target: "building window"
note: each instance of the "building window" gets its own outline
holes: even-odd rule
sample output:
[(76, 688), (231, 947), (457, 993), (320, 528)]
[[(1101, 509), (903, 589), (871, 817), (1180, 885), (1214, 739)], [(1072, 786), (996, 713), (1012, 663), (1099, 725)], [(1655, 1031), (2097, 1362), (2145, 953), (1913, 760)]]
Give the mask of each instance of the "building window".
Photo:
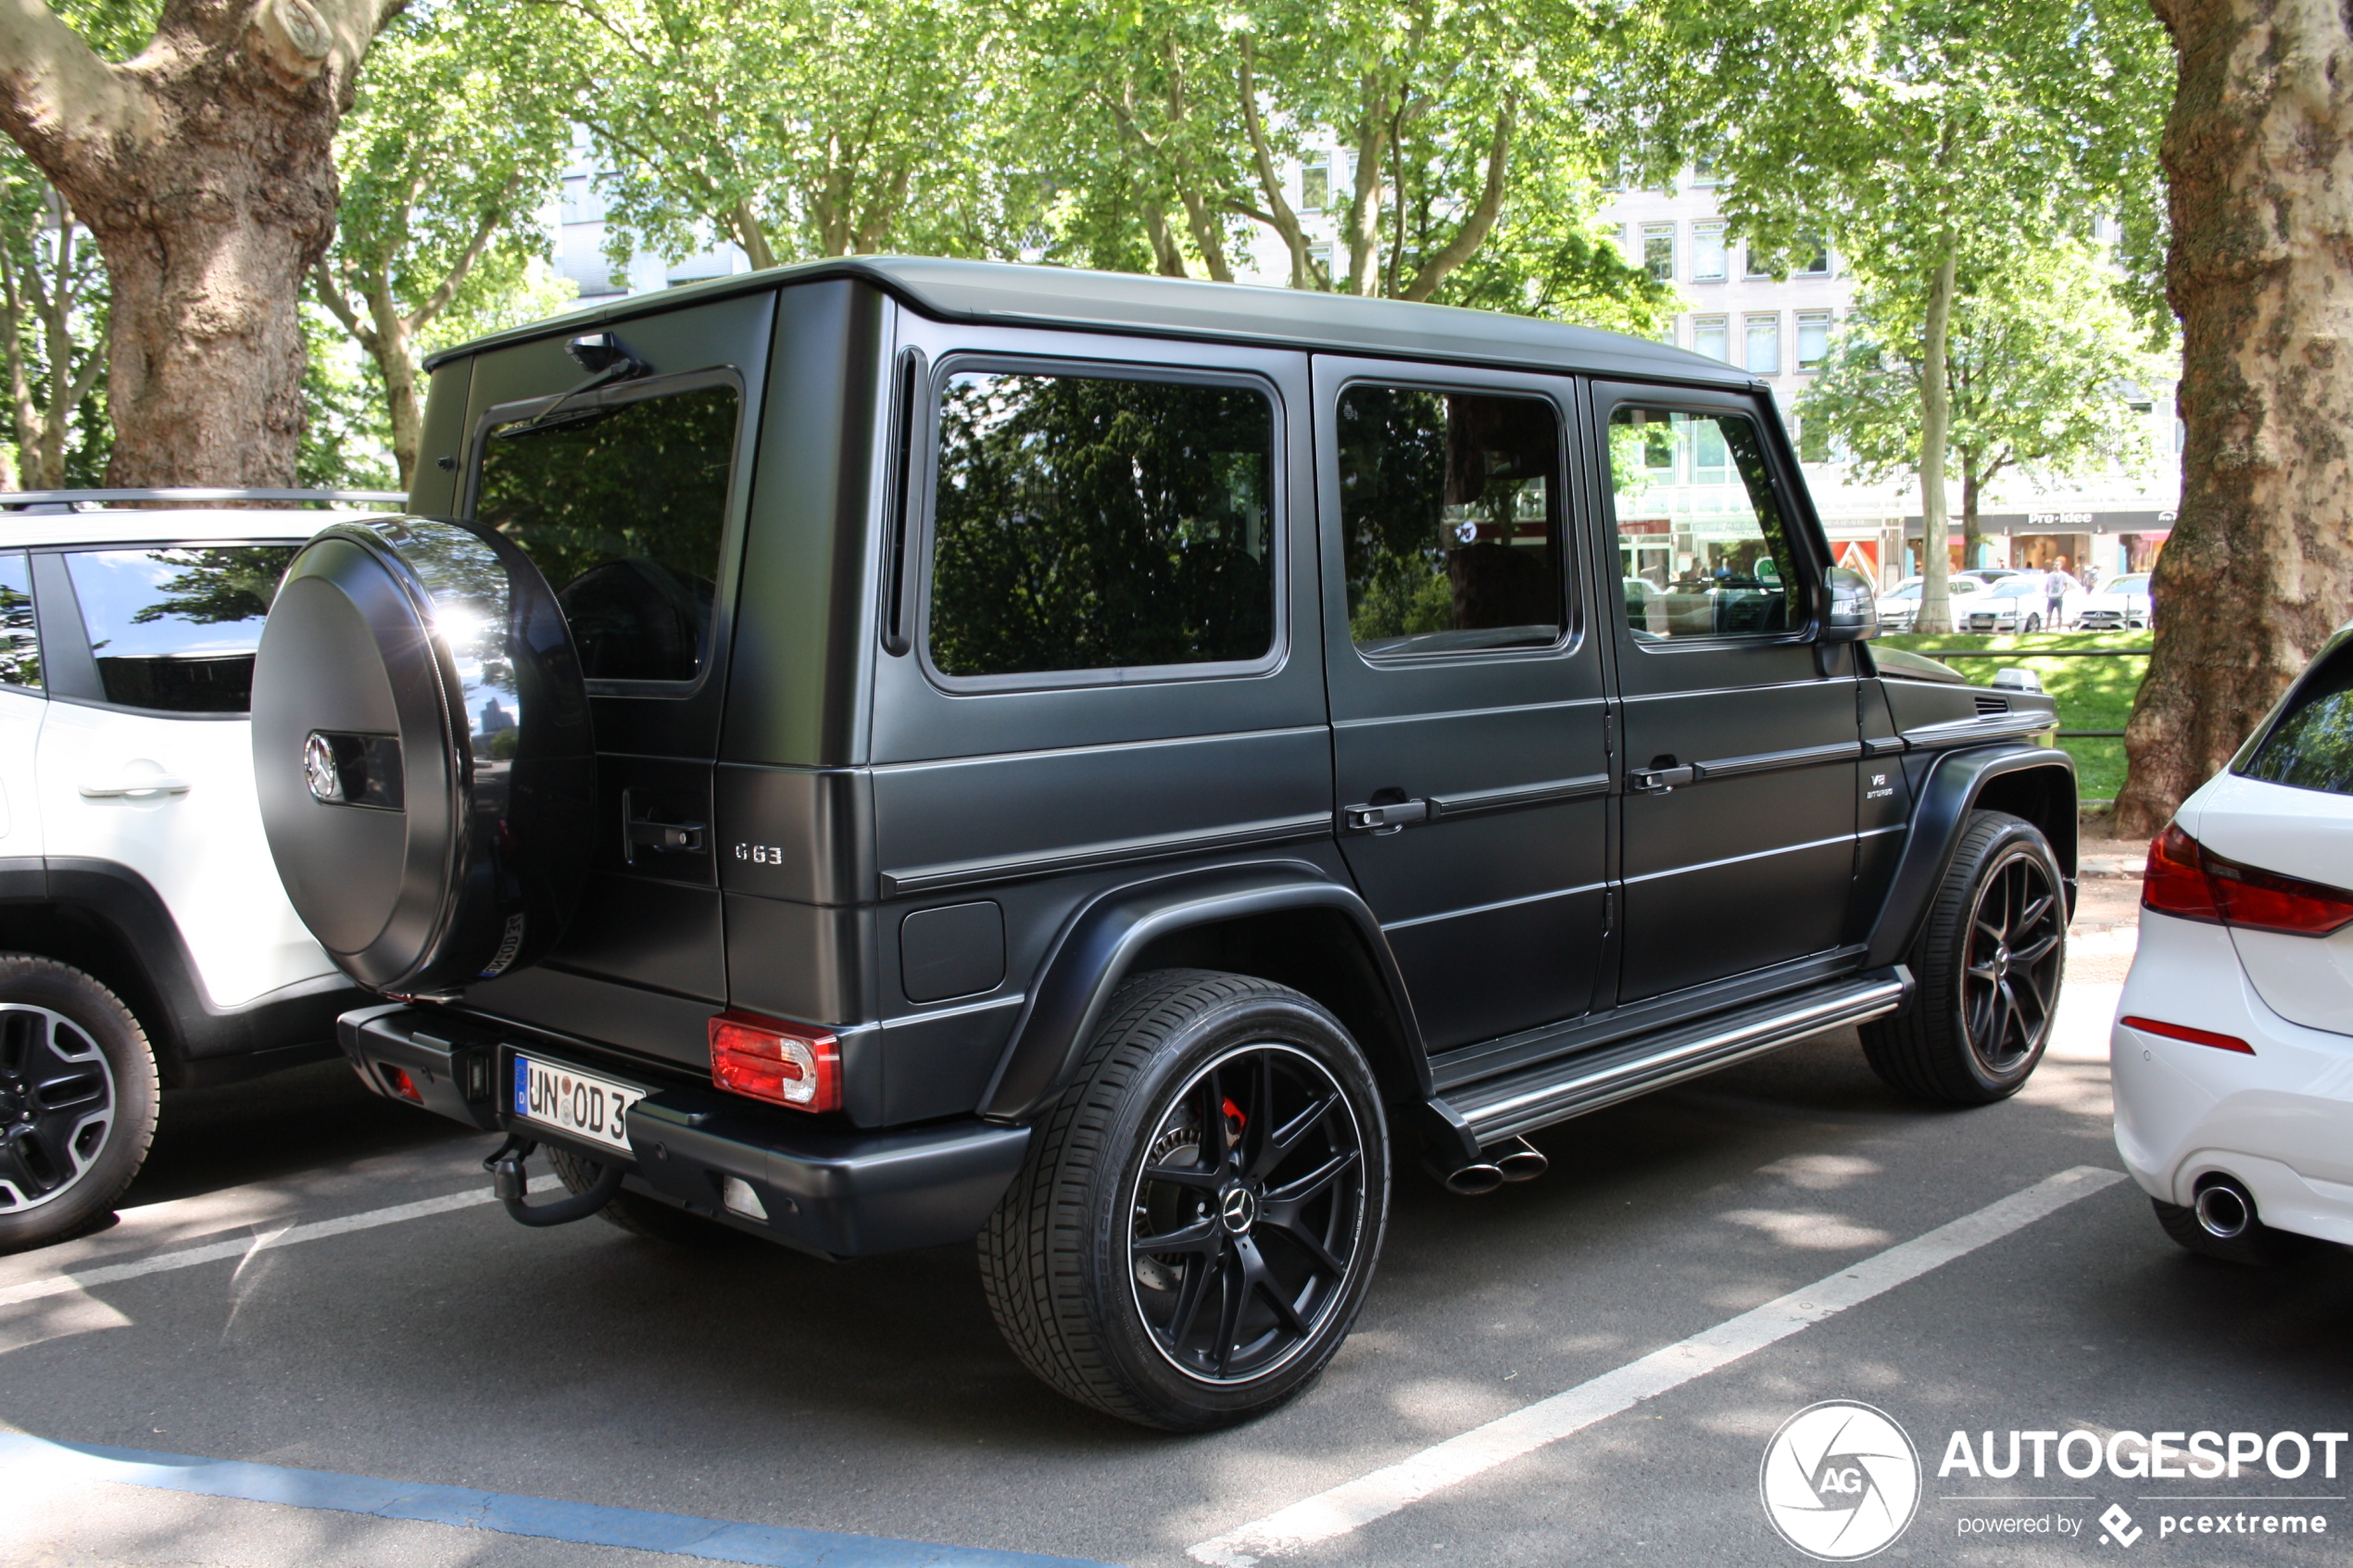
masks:
[(1692, 281), (1722, 281), (1727, 275), (1725, 226), (1722, 222), (1697, 223), (1693, 226), (1690, 274)]
[(1745, 265), (1743, 276), (1750, 279), (1768, 279), (1772, 276), (1768, 257), (1761, 254), (1755, 245), (1745, 246)]
[(1721, 183), (1715, 158), (1709, 157), (1700, 157), (1694, 160), (1691, 183), (1696, 187), (1715, 187)]
[(1755, 374), (1778, 375), (1780, 370), (1780, 318), (1777, 314), (1748, 316), (1744, 320), (1744, 368)]
[(1730, 359), (1729, 342), (1729, 319), (1722, 315), (1693, 318), (1693, 350), (1705, 357), (1728, 363)]
[(1826, 242), (1815, 236), (1801, 236), (1795, 253), (1801, 263), (1796, 269), (1796, 275), (1810, 277), (1826, 277), (1831, 274), (1831, 259)]
[(1332, 185), (1330, 167), (1327, 164), (1305, 166), (1302, 171), (1301, 211), (1316, 213), (1327, 210), (1331, 205)]
[(1649, 223), (1642, 226), (1642, 267), (1652, 279), (1663, 282), (1672, 281), (1674, 274), (1674, 226), (1670, 223)]
[(1807, 311), (1797, 314), (1797, 368), (1802, 371), (1818, 371), (1824, 368), (1829, 352), (1831, 315), (1827, 311)]

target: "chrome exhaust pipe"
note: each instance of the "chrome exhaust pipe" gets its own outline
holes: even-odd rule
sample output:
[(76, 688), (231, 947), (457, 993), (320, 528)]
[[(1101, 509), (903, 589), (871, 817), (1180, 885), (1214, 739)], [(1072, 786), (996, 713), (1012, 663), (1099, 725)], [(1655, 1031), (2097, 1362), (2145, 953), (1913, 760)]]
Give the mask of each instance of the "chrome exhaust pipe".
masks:
[(1503, 1171), (1496, 1164), (1481, 1162), (1464, 1166), (1443, 1176), (1442, 1181), (1447, 1190), (1459, 1196), (1479, 1196), (1493, 1192), (1508, 1179)]
[(2255, 1203), (2250, 1194), (2234, 1179), (2224, 1177), (2212, 1181), (2198, 1190), (2192, 1208), (2200, 1228), (2217, 1240), (2233, 1241), (2247, 1234), (2257, 1223)]
[(1532, 1180), (1543, 1174), (1548, 1167), (1548, 1159), (1522, 1136), (1481, 1152), (1488, 1155), (1498, 1169), (1504, 1182), (1516, 1183)]

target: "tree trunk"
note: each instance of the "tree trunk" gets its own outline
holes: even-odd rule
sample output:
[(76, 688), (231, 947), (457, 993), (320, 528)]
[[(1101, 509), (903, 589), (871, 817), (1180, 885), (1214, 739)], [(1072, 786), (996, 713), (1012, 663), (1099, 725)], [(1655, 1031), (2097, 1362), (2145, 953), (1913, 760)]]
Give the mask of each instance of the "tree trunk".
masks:
[(96, 236), (112, 281), (107, 390), (116, 439), (107, 479), (114, 485), (283, 485), (292, 483), (303, 419), (300, 387), (306, 359), (297, 310), (303, 281), (333, 235), (337, 193), (331, 143), (368, 44), (391, 8), (377, 0), (167, 0), (152, 44), (128, 65), (108, 66), (36, 0), (15, 0), (0, 11), (0, 120)]
[(1977, 553), (1981, 546), (1980, 504), (1982, 481), (1980, 471), (1980, 456), (1976, 450), (1964, 449), (1961, 453), (1962, 483), (1962, 498), (1963, 565), (1964, 571), (1977, 564)]
[(2172, 223), (2168, 296), (2184, 324), (2184, 363), (2178, 402), (2187, 427), (2182, 505), (2153, 583), (2160, 612), (2153, 659), (2126, 732), (2128, 780), (2117, 805), (2119, 832), (2143, 837), (2161, 830), (2183, 799), (2219, 769), (2347, 611), (2353, 560), (2353, 294), (2346, 288), (2345, 257), (2353, 252), (2353, 45), (2340, 7), (2316, 0), (2157, 0), (2177, 51), (2177, 92), (2163, 144)]
[(1953, 629), (1949, 600), (1948, 519), (1945, 488), (1946, 450), (1950, 426), (1950, 407), (1946, 360), (1957, 268), (1956, 247), (1948, 234), (1932, 281), (1926, 315), (1921, 378), (1922, 411), (1919, 461), (1923, 522), (1922, 599), (1914, 629), (1925, 633), (1945, 633)]

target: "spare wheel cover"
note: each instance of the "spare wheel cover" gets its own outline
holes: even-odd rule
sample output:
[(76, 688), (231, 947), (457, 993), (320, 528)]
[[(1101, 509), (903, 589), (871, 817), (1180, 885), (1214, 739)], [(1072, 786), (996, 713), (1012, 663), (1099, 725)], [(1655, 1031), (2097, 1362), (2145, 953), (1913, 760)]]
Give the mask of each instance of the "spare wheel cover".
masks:
[(339, 521), (298, 551), (270, 612), (257, 653), (252, 693), (252, 742), (259, 805), (271, 851), (296, 910), (335, 963), (363, 985), (397, 996), (441, 996), (536, 961), (561, 937), (586, 875), (594, 801), (594, 744), (580, 664), (555, 595), (519, 548), (486, 530), (416, 516)]

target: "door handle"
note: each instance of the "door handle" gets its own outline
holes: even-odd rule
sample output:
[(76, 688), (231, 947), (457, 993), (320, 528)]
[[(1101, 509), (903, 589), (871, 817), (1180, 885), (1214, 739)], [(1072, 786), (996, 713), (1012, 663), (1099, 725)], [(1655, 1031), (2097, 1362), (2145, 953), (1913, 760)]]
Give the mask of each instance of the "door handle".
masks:
[(661, 822), (641, 819), (632, 819), (628, 824), (629, 843), (633, 850), (643, 848), (663, 853), (700, 852), (704, 848), (706, 825), (698, 822)]
[(1628, 786), (1631, 792), (1662, 794), (1670, 793), (1676, 786), (1692, 784), (1697, 777), (1697, 769), (1691, 764), (1669, 767), (1631, 770), (1629, 774)]
[(1384, 835), (1399, 832), (1408, 823), (1428, 821), (1431, 815), (1429, 800), (1418, 798), (1395, 802), (1345, 806), (1341, 810), (1347, 831)]
[(193, 787), (190, 780), (166, 773), (148, 775), (104, 782), (85, 781), (78, 785), (81, 796), (91, 798), (109, 798), (168, 794), (185, 794)]

